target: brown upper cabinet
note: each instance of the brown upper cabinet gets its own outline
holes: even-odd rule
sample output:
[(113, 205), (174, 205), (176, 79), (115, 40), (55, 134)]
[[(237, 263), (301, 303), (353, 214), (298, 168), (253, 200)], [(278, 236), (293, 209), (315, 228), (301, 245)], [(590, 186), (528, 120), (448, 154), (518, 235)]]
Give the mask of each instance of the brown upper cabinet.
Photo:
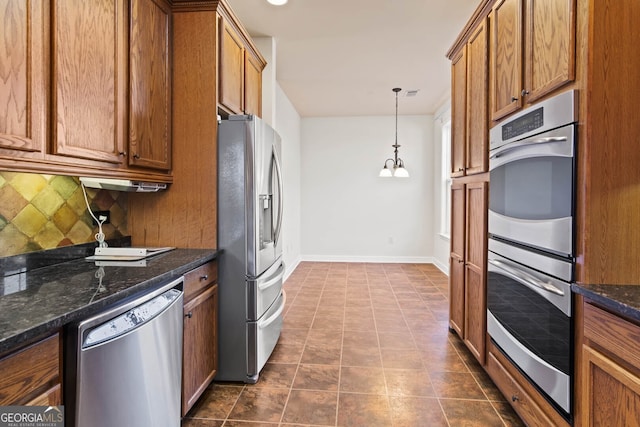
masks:
[(488, 170), (488, 121), (487, 116), (488, 66), (488, 38), (487, 19), (485, 18), (473, 29), (467, 42), (452, 57), (452, 118), (451, 177), (457, 177), (485, 172)]
[(225, 109), (232, 113), (238, 114), (244, 111), (244, 49), (242, 41), (239, 34), (225, 18), (220, 17), (219, 26), (220, 30), (219, 43), (219, 104)]
[(265, 65), (253, 54), (245, 49), (245, 63), (244, 68), (245, 72), (244, 87), (244, 109), (246, 114), (253, 114), (258, 116), (262, 115), (261, 109), (262, 105), (262, 70)]
[[(0, 56), (0, 69), (10, 70), (7, 78), (0, 79), (0, 105), (6, 108), (8, 114), (0, 119), (0, 167), (7, 170), (128, 177), (158, 181), (170, 181), (170, 96), (170, 8), (166, 0), (99, 0), (78, 3), (74, 0), (58, 0), (54, 2), (7, 0), (0, 2), (0, 19), (12, 29), (0, 35), (0, 43), (10, 49)], [(7, 34), (12, 34), (12, 40), (5, 39)]]
[(250, 43), (248, 37), (235, 27), (229, 19), (221, 15), (219, 25), (219, 107), (229, 114), (254, 114), (261, 117), (261, 92), (262, 88), (261, 75), (266, 63), (257, 51)]
[(561, 87), (575, 78), (575, 0), (499, 0), (494, 5), (490, 16), (491, 28), (491, 74), (492, 78), (491, 119), (495, 122)]
[(120, 113), (126, 106), (126, 70), (127, 62), (126, 41), (127, 17), (126, 0), (102, 0), (98, 8), (94, 2), (78, 2), (74, 0), (58, 0), (50, 4), (53, 10), (52, 33), (53, 37), (52, 66), (52, 92), (53, 99), (52, 150), (53, 154), (96, 160), (119, 164), (124, 162), (126, 130), (124, 124), (124, 115)]
[(131, 0), (130, 69), (129, 141), (129, 165), (164, 170), (169, 170), (171, 166), (171, 66), (169, 55), (171, 10), (169, 4), (164, 0)]
[(46, 116), (48, 99), (46, 93), (48, 66), (47, 58), (49, 38), (45, 28), (45, 8), (42, 1), (0, 1), (0, 19), (3, 24), (3, 29), (0, 33), (0, 45), (3, 53), (0, 57), (0, 70), (4, 70), (0, 78), (0, 110), (4, 112), (0, 117), (0, 155), (3, 149), (14, 150), (16, 157), (26, 153), (43, 151), (46, 140), (47, 126)]

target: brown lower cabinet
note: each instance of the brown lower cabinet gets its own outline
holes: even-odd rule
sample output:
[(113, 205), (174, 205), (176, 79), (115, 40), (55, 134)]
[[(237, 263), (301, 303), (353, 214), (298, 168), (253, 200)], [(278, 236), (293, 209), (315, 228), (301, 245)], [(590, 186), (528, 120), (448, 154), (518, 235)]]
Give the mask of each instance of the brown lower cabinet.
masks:
[(487, 175), (476, 175), (471, 179), (458, 178), (452, 183), (451, 227), (451, 243), (449, 293), (450, 297), (450, 326), (463, 340), (469, 349), (483, 366), (485, 362), (486, 318), (486, 281), (487, 223), (488, 189)]
[(56, 406), (62, 404), (61, 387), (61, 335), (57, 333), (11, 353), (0, 359), (0, 406), (25, 405), (39, 405)]
[(218, 301), (217, 264), (212, 261), (184, 275), (184, 305), (182, 395), (182, 416), (184, 416), (200, 397), (214, 377), (217, 369), (217, 311)]
[(568, 427), (569, 425), (535, 388), (528, 381), (518, 370), (488, 338), (487, 353), (487, 362), (485, 369), (492, 380), (505, 397), (522, 420), (530, 427), (547, 427), (551, 426), (562, 427)]
[(596, 306), (585, 300), (582, 305), (583, 342), (579, 349), (581, 361), (579, 367), (580, 383), (576, 395), (580, 406), (576, 424), (582, 426), (604, 426), (608, 425), (625, 426), (640, 426), (640, 325)]

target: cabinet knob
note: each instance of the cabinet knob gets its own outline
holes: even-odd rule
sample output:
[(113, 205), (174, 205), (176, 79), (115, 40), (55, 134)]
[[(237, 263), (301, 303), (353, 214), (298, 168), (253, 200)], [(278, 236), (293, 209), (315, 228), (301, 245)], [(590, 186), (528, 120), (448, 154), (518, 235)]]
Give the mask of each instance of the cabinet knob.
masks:
[(519, 400), (518, 396), (516, 395), (512, 395), (511, 399), (513, 403), (514, 402), (515, 402)]
[(190, 318), (192, 318), (192, 313), (191, 311), (189, 312), (185, 315), (185, 317)]
[(133, 155), (134, 160), (135, 159), (139, 159), (140, 157), (137, 153)]
[(128, 154), (127, 153), (126, 151), (122, 151), (118, 153), (120, 157), (121, 156), (124, 157)]
[(521, 94), (523, 97), (529, 94), (530, 92), (524, 89), (523, 89), (521, 93)]
[(200, 276), (200, 281), (207, 280), (208, 280), (208, 275), (202, 275), (204, 276)]
[(513, 96), (512, 95), (511, 101), (514, 102), (518, 100), (518, 98)]

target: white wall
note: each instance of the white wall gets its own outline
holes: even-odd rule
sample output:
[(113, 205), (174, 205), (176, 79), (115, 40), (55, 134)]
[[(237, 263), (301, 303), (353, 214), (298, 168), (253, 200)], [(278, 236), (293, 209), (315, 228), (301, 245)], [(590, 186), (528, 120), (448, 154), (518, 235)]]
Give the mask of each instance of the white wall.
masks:
[[(269, 37), (255, 39), (256, 44), (269, 63), (263, 73), (263, 119), (274, 127), (282, 137), (284, 195), (285, 199), (283, 222), (283, 253), (287, 278), (301, 260), (387, 262), (432, 262), (447, 272), (450, 241), (440, 235), (440, 183), (441, 161), (440, 131), (432, 116), (399, 116), (398, 141), (400, 145), (400, 155), (411, 175), (409, 179), (379, 178), (378, 174), (386, 158), (392, 157), (395, 127), (395, 116), (373, 117), (301, 118), (277, 82), (275, 70), (276, 58), (276, 41)], [(436, 114), (442, 114), (443, 107)]]
[(301, 254), (300, 199), (301, 189), (300, 146), (301, 120), (299, 115), (278, 84), (275, 84), (275, 97), (276, 119), (274, 127), (282, 138), (282, 163), (284, 203), (283, 221), (282, 225), (283, 259), (286, 267), (285, 280), (293, 271), (300, 261)]
[[(434, 160), (433, 164), (434, 168), (434, 189), (433, 198), (434, 203), (437, 207), (434, 211), (434, 219), (433, 224), (434, 230), (433, 239), (433, 261), (436, 266), (448, 275), (449, 270), (450, 238), (440, 233), (440, 226), (443, 214), (442, 213), (443, 189), (441, 177), (443, 166), (441, 161), (443, 148), (441, 143), (442, 135), (442, 130), (441, 125), (450, 118), (451, 112), (450, 101), (446, 101), (435, 113), (433, 138), (434, 142)], [(451, 218), (444, 218), (447, 222)], [(449, 169), (446, 169), (447, 174)]]
[(411, 176), (407, 179), (377, 177), (385, 159), (393, 156), (395, 116), (366, 117), (303, 118), (301, 137), (301, 216), (302, 256), (303, 260), (386, 262), (433, 262), (434, 211), (433, 174), (434, 155), (433, 142), (433, 116), (400, 116), (398, 122), (398, 142), (401, 146), (399, 154)]

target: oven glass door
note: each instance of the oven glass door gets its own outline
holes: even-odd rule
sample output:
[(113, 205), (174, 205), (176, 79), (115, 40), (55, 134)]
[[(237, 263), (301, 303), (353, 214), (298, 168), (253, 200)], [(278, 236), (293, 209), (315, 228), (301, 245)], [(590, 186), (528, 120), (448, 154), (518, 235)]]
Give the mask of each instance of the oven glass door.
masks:
[(488, 275), (487, 299), (488, 309), (500, 324), (521, 344), (537, 356), (569, 376), (571, 363), (571, 319), (545, 298), (499, 268), (492, 268), (490, 263)]
[(487, 329), (491, 338), (519, 369), (557, 405), (568, 414), (571, 406), (571, 368), (573, 355), (571, 341), (571, 295), (570, 284), (551, 277), (489, 251), (488, 262), (487, 293)]
[(572, 230), (574, 171), (574, 151), (573, 146), (574, 126), (570, 125), (522, 141), (518, 141), (505, 145), (491, 153), (490, 170), (489, 232), (494, 235), (556, 253), (562, 256), (569, 256), (573, 253)]

